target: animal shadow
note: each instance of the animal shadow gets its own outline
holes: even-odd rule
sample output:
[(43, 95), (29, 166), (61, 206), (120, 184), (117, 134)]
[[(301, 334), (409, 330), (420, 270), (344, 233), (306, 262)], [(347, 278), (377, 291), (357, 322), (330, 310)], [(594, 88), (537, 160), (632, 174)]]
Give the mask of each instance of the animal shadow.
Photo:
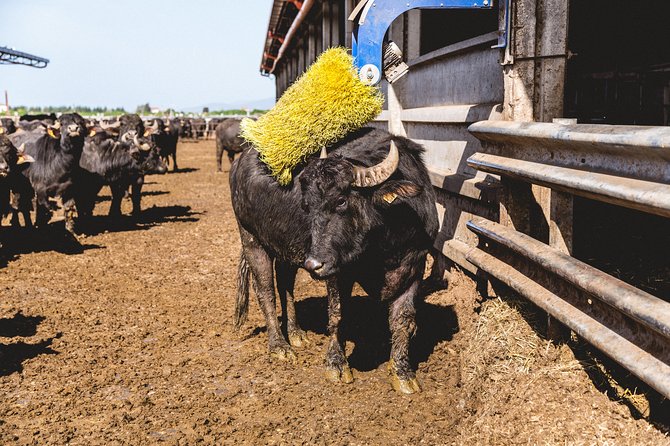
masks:
[(60, 253), (70, 255), (82, 254), (84, 252), (91, 249), (102, 249), (101, 245), (83, 243), (67, 231), (65, 229), (63, 221), (58, 221), (41, 228), (19, 228), (9, 227), (3, 228), (3, 256), (11, 260), (20, 254), (46, 252), (54, 251)]
[[(142, 191), (141, 194), (142, 197), (149, 196), (157, 196), (166, 195), (170, 192), (161, 190), (157, 190), (155, 191)], [(111, 202), (112, 198), (111, 194), (100, 194), (95, 199), (96, 203)], [(150, 184), (156, 184), (155, 182)], [(148, 184), (150, 183), (145, 183)]]
[(24, 316), (21, 312), (17, 312), (12, 318), (0, 318), (0, 337), (28, 337), (36, 335), (38, 325), (46, 318), (42, 316)]
[(176, 170), (170, 170), (169, 173), (174, 174), (189, 173), (198, 171), (201, 169), (197, 168), (188, 167), (186, 168), (180, 168)]
[(141, 195), (144, 197), (145, 196), (157, 196), (169, 194), (169, 192), (167, 191), (158, 190), (156, 191), (142, 191)]
[(165, 206), (157, 206), (153, 206), (142, 211), (142, 212), (137, 221), (144, 224), (154, 225), (163, 223), (184, 222), (195, 222), (199, 221), (198, 215), (202, 215), (204, 212), (194, 212), (190, 206), (173, 205)]
[(116, 217), (110, 217), (106, 215), (95, 215), (78, 225), (78, 231), (82, 234), (89, 236), (98, 235), (105, 232), (120, 232), (146, 230), (163, 223), (188, 222), (195, 222), (199, 220), (198, 216), (204, 213), (193, 211), (190, 206), (170, 205), (168, 206), (154, 206), (144, 209), (138, 217), (125, 215)]
[[(380, 365), (388, 361), (390, 354), (390, 332), (388, 324), (388, 304), (366, 296), (355, 296), (342, 302), (342, 321), (340, 325), (342, 338), (355, 344), (354, 348), (348, 359), (350, 367), (360, 371), (369, 371), (377, 369)], [(417, 368), (420, 363), (427, 361), (439, 343), (451, 340), (459, 330), (458, 320), (453, 306), (441, 306), (419, 301), (416, 305), (416, 316), (417, 330), (410, 344), (410, 360), (413, 368)], [(296, 309), (298, 320), (302, 328), (323, 335), (327, 334), (327, 299), (323, 297), (311, 297), (296, 302)]]
[[(9, 344), (4, 344), (0, 343), (0, 376), (6, 376), (23, 370), (23, 364), (26, 360), (31, 359), (43, 354), (58, 354), (51, 347), (52, 341), (62, 335), (58, 333), (56, 336), (35, 344), (20, 342)], [(40, 323), (46, 318), (42, 316), (26, 316), (19, 312), (12, 317), (0, 319), (0, 337), (27, 337), (34, 336)]]
[(58, 354), (58, 352), (52, 349), (51, 345), (55, 337), (33, 344), (22, 342), (4, 345), (0, 343), (0, 376), (7, 376), (13, 373), (23, 371), (23, 363), (27, 360), (31, 359), (43, 354)]

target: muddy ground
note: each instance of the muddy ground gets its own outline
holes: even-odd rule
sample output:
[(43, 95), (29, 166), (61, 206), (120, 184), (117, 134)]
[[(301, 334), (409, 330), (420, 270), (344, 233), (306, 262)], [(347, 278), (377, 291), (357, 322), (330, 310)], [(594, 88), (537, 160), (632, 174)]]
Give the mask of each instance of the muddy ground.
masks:
[(470, 279), (455, 273), (449, 289), (433, 293), (418, 309), (419, 330), (412, 344), (412, 354), (425, 392), (411, 396), (396, 395), (387, 383), (385, 368), (389, 350), (385, 310), (360, 293), (342, 306), (349, 358), (356, 380), (352, 385), (333, 385), (323, 377), (326, 317), (324, 287), (301, 274), (296, 288), (298, 317), (313, 343), (300, 351), (297, 366), (269, 360), (263, 319), (254, 301), (242, 334), (231, 332), (239, 240), (230, 205), (227, 174), (214, 174), (214, 143), (206, 142), (179, 144), (181, 172), (147, 178), (141, 220), (135, 225), (129, 219), (112, 224), (103, 217), (110, 202), (106, 189), (96, 212), (98, 216), (79, 250), (58, 239), (58, 221), (47, 234), (31, 235), (2, 229), (4, 263), (0, 267), (0, 444), (215, 444), (500, 444), (670, 444), (663, 426), (649, 422), (597, 385), (593, 366), (568, 345), (555, 346), (536, 334), (533, 319), (522, 301), (506, 298), (488, 300), (481, 304)]

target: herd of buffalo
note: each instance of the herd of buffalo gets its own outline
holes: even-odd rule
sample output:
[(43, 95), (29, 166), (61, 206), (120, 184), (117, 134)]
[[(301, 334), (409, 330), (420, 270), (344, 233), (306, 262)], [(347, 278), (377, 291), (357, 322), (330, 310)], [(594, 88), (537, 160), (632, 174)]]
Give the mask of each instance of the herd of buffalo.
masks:
[[(85, 119), (75, 112), (59, 115), (23, 115), (17, 122), (9, 118), (0, 118), (0, 219), (11, 215), (11, 224), (15, 227), (21, 226), (21, 216), (25, 227), (43, 227), (47, 225), (56, 206), (55, 201), (60, 198), (67, 234), (75, 234), (75, 223), (84, 224), (92, 215), (98, 194), (103, 186), (109, 186), (112, 196), (109, 217), (120, 217), (122, 199), (129, 193), (131, 197), (133, 217), (141, 213), (141, 192), (145, 175), (166, 173), (169, 163), (177, 171), (177, 144), (179, 138), (204, 138), (210, 128), (233, 120), (239, 126), (239, 119), (233, 118), (207, 122), (201, 118), (160, 119), (155, 118), (145, 121), (137, 114), (126, 114), (117, 118), (98, 120)], [(217, 141), (217, 147), (233, 152), (240, 152), (240, 144), (232, 134), (227, 140)], [(35, 222), (31, 217), (31, 210), (35, 210)]]
[[(348, 383), (354, 379), (346, 359), (344, 342), (340, 334), (341, 302), (350, 296), (354, 282), (389, 305), (389, 325), (391, 333), (391, 355), (387, 371), (393, 388), (407, 394), (421, 390), (409, 360), (409, 342), (415, 331), (415, 301), (421, 296), (425, 261), (439, 228), (433, 189), (422, 158), (423, 148), (407, 139), (373, 128), (363, 128), (307, 159), (295, 173), (293, 183), (282, 187), (274, 180), (256, 150), (245, 147), (239, 135), (240, 119), (230, 118), (216, 123), (217, 171), (222, 171), (221, 155), (226, 151), (232, 165), (229, 177), (233, 209), (237, 220), (242, 244), (238, 273), (235, 326), (239, 328), (246, 318), (251, 281), (266, 321), (270, 354), (285, 360), (295, 359), (293, 348), (303, 346), (307, 340), (296, 319), (293, 291), (297, 271), (300, 267), (327, 284), (329, 345), (326, 356), (326, 375), (333, 381)], [(60, 198), (67, 236), (75, 236), (77, 226), (91, 218), (99, 191), (105, 185), (111, 188), (110, 218), (121, 216), (121, 200), (130, 193), (133, 217), (141, 214), (141, 192), (145, 175), (166, 173), (169, 163), (177, 171), (176, 152), (179, 137), (194, 137), (194, 123), (184, 119), (163, 120), (155, 118), (144, 121), (139, 115), (129, 114), (111, 120), (87, 121), (75, 112), (58, 116), (28, 116), (18, 122), (3, 118), (0, 133), (0, 212), (3, 218), (11, 214), (11, 225), (32, 227), (31, 212), (34, 208), (37, 231), (48, 223)], [(275, 291), (280, 295), (288, 339), (281, 332), (275, 306)]]

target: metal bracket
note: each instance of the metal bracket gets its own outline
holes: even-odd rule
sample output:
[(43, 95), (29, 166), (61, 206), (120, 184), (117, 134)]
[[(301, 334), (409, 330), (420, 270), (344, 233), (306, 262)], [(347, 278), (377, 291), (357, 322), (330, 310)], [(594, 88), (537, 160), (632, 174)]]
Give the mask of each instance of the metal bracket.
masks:
[(504, 23), (504, 28), (498, 32), (500, 32), (498, 40), (498, 44), (491, 47), (491, 48), (496, 49), (500, 49), (505, 48), (509, 46), (510, 37), (511, 15), (511, 0), (499, 0), (503, 3)]
[[(380, 74), (384, 71), (382, 65), (382, 48), (384, 36), (392, 21), (403, 13), (412, 9), (491, 9), (493, 5), (493, 0), (362, 0), (353, 11), (348, 20), (355, 22), (352, 39), (352, 54), (361, 79), (367, 79), (369, 84), (373, 85), (381, 81), (381, 76), (371, 76), (367, 73), (375, 73), (374, 67)], [(361, 72), (365, 67), (365, 73)]]

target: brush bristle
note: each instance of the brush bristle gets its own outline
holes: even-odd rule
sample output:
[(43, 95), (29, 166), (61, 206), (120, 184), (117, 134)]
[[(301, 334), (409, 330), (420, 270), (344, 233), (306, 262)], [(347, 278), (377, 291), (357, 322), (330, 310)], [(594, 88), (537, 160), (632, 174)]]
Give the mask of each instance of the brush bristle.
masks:
[(376, 117), (382, 111), (383, 97), (378, 88), (364, 84), (358, 79), (352, 56), (343, 48), (333, 48), (322, 53), (313, 65), (289, 87), (271, 111), (255, 121), (247, 119), (242, 122), (242, 136), (259, 151), (261, 160), (267, 164), (276, 180), (283, 185), (290, 184), (292, 177), (292, 170), (309, 156), (338, 141), (351, 132), (360, 128)]

